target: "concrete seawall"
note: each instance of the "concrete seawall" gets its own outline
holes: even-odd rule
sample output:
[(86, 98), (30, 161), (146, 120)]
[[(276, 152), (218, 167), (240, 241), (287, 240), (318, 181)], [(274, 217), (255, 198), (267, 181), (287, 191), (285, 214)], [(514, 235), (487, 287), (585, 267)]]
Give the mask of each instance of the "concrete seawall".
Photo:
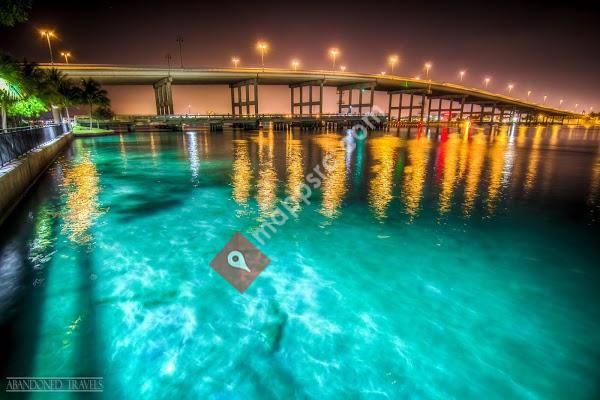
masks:
[(0, 169), (0, 226), (11, 212), (37, 180), (40, 176), (48, 167), (64, 147), (72, 141), (73, 137), (72, 131), (34, 150), (25, 156), (13, 161)]

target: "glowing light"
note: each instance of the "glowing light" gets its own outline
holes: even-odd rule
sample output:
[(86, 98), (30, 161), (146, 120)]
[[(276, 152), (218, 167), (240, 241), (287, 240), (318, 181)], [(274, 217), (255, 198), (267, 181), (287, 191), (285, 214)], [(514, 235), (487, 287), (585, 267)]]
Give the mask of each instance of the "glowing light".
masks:
[(514, 87), (514, 85), (512, 84), (508, 84), (508, 93), (510, 94), (512, 90)]
[(484, 78), (485, 89), (486, 88), (487, 88), (491, 79), (490, 77), (488, 77)]
[(530, 96), (532, 92), (533, 91), (529, 90), (527, 92), (527, 98), (529, 99)]
[(331, 48), (329, 51), (329, 55), (331, 56), (332, 60), (332, 70), (335, 70), (335, 65), (336, 59), (337, 57), (340, 53), (339, 49), (335, 48)]
[(543, 100), (544, 105), (545, 104), (548, 96), (546, 95), (544, 95)]
[(291, 64), (294, 70), (296, 71), (298, 68), (298, 67), (300, 64), (299, 60), (295, 59), (292, 59)]
[(381, 75), (385, 75), (387, 73), (385, 71), (381, 71)]
[(69, 64), (69, 57), (71, 57), (71, 53), (67, 51), (62, 51), (61, 54), (61, 56), (63, 56), (65, 60), (65, 63), (68, 64)]
[(261, 57), (261, 65), (264, 70), (264, 53), (268, 51), (269, 47), (268, 43), (267, 43), (263, 41), (258, 41), (256, 47), (257, 45), (257, 49), (260, 51)]
[(53, 56), (51, 42), (51, 38), (55, 38), (56, 36), (54, 32), (55, 31), (47, 30), (41, 30), (40, 33), (42, 37), (47, 39), (48, 46), (50, 55), (50, 60), (51, 64), (55, 64), (53, 62)]
[(399, 56), (394, 54), (388, 57), (388, 63), (390, 64), (391, 70), (392, 75), (394, 71), (394, 68), (399, 61)]
[(345, 65), (341, 65), (343, 66), (340, 66), (340, 70), (343, 72), (346, 71), (347, 67)]
[(460, 82), (463, 82), (464, 76), (466, 72), (465, 70), (461, 70), (460, 72), (459, 70)]
[(430, 78), (429, 77), (429, 72), (432, 66), (432, 63), (430, 62), (426, 62), (424, 65), (424, 67), (426, 71), (426, 79)]
[(559, 106), (562, 105), (562, 104), (564, 100), (562, 99), (560, 99), (559, 102)]
[(236, 57), (233, 57), (231, 60), (231, 62), (234, 64), (234, 68), (237, 68), (240, 61), (240, 59)]

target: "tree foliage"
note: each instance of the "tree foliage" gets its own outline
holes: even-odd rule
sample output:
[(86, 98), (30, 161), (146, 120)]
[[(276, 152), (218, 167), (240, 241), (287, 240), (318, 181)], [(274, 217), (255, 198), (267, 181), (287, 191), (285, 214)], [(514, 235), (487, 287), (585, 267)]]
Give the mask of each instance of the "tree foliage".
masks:
[(25, 98), (17, 101), (11, 104), (8, 108), (8, 116), (15, 117), (34, 118), (38, 118), (41, 113), (48, 111), (47, 105), (40, 99), (36, 96), (29, 96)]
[(90, 119), (95, 106), (100, 108), (99, 114), (104, 118), (109, 118), (113, 115), (110, 109), (110, 101), (105, 90), (101, 88), (100, 84), (92, 79), (82, 80), (78, 85), (63, 73), (53, 68), (48, 70), (40, 69), (37, 64), (26, 61), (18, 62), (11, 57), (0, 54), (0, 110), (2, 114), (2, 126), (5, 130), (7, 126), (6, 117), (21, 118), (36, 118), (43, 112), (48, 111), (51, 107), (65, 109), (68, 117), (68, 107), (83, 105), (89, 106)]
[(9, 27), (14, 27), (17, 23), (25, 22), (28, 18), (28, 14), (31, 8), (32, 0), (0, 0), (0, 26)]

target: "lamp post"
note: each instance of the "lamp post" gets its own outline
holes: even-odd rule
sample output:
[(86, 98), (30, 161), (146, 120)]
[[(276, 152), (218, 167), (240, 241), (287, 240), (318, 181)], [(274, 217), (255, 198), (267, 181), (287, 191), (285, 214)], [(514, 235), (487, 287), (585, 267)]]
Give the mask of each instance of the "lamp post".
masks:
[(182, 35), (178, 35), (176, 39), (177, 42), (179, 46), (180, 63), (180, 67), (183, 69), (184, 65), (183, 67), (182, 52), (182, 45), (184, 40)]
[(508, 84), (508, 93), (509, 95), (514, 87), (514, 85), (512, 84)]
[(258, 48), (261, 54), (261, 65), (264, 72), (264, 55), (265, 53), (268, 49), (268, 45), (266, 42), (260, 41), (257, 44), (257, 48)]
[(529, 101), (530, 96), (532, 92), (533, 91), (529, 90), (527, 92), (527, 98)]
[(40, 32), (42, 37), (45, 37), (47, 40), (49, 51), (50, 57), (50, 61), (52, 65), (54, 64), (53, 60), (53, 56), (51, 42), (51, 38), (57, 37), (56, 36), (53, 31), (47, 31), (43, 30), (41, 31)]
[(426, 71), (426, 78), (428, 81), (429, 77), (429, 72), (432, 66), (431, 62), (426, 62), (424, 65), (424, 67)]
[(234, 65), (234, 68), (237, 68), (240, 61), (240, 59), (236, 57), (233, 57), (231, 60)]
[(461, 70), (459, 73), (460, 78), (460, 82), (462, 83), (464, 78), (464, 76), (466, 72), (465, 70)]
[(543, 99), (543, 103), (546, 104), (546, 101), (548, 96), (546, 95), (544, 95)]
[(329, 53), (332, 58), (332, 70), (335, 70), (335, 64), (337, 56), (341, 53), (339, 51), (337, 48), (333, 48), (329, 50)]
[(388, 61), (390, 65), (391, 69), (391, 74), (395, 73), (394, 72), (395, 65), (399, 62), (399, 56), (394, 54), (389, 56)]
[(170, 77), (171, 69), (171, 61), (172, 57), (170, 53), (167, 53), (165, 57), (167, 61), (168, 65), (168, 71)]
[(345, 65), (341, 65), (340, 68), (341, 71), (344, 72), (346, 71), (347, 67)]
[(491, 82), (491, 78), (487, 77), (484, 80), (485, 87), (487, 90), (490, 80)]
[(65, 63), (68, 64), (69, 64), (69, 57), (71, 57), (71, 53), (67, 51), (63, 51), (62, 53), (61, 51), (61, 56), (63, 56), (65, 60)]
[(300, 64), (299, 60), (295, 59), (294, 58), (291, 62), (292, 68), (293, 66), (294, 71), (297, 71), (298, 67)]

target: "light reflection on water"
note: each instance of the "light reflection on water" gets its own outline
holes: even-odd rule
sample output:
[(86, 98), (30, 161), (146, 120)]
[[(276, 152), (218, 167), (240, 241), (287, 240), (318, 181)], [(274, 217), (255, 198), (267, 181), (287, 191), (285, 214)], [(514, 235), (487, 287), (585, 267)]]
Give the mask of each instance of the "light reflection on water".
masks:
[[(593, 378), (599, 376), (600, 325), (596, 242), (600, 204), (600, 133), (596, 130), (509, 126), (486, 129), (466, 125), (459, 130), (428, 128), (374, 133), (351, 144), (345, 134), (290, 131), (154, 133), (76, 140), (72, 154), (55, 164), (13, 219), (0, 241), (1, 274), (10, 269), (9, 289), (1, 289), (16, 300), (1, 303), (5, 330), (10, 338), (1, 356), (2, 376), (105, 376), (105, 398), (154, 398), (194, 396), (200, 398), (339, 398), (343, 393), (361, 398), (478, 398), (586, 399), (597, 393)], [(273, 262), (242, 297), (206, 266), (236, 229), (245, 233), (271, 217), (280, 201), (289, 196), (296, 215), (262, 248)], [(314, 175), (323, 177), (307, 204), (302, 200), (301, 184), (327, 154), (332, 168)]]

